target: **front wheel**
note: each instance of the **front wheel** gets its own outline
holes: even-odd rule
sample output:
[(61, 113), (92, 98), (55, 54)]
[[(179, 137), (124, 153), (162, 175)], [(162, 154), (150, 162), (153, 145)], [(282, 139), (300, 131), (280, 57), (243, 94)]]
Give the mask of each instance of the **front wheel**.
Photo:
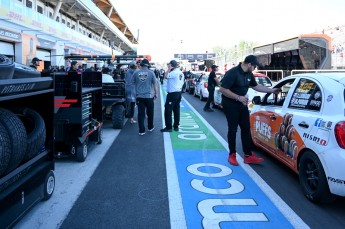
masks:
[(302, 187), (303, 192), (308, 199), (313, 202), (318, 203), (327, 203), (332, 202), (336, 197), (332, 194), (330, 192), (325, 173), (321, 163), (318, 157), (315, 153), (311, 151), (306, 151), (302, 156), (299, 163), (299, 176), (300, 184)]

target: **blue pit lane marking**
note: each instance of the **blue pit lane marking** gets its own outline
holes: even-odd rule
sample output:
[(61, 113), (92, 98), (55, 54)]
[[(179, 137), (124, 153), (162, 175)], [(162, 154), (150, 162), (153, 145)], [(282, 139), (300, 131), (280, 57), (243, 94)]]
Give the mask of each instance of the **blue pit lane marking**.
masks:
[[(227, 159), (228, 151), (226, 150), (227, 144), (203, 118), (190, 106), (188, 102), (183, 99), (181, 105), (181, 124), (179, 133), (164, 133), (166, 157), (171, 223), (172, 228), (262, 228), (309, 228), (269, 187), (249, 166), (242, 163), (239, 157), (240, 166), (237, 167), (229, 166)], [(210, 131), (218, 140), (218, 144), (223, 146), (224, 150), (180, 149), (173, 148), (177, 136), (184, 131), (183, 126), (186, 124), (182, 114), (191, 112), (199, 118), (193, 120), (201, 126), (205, 124)], [(187, 140), (178, 138), (178, 142)], [(164, 110), (164, 102), (162, 99), (162, 107)], [(211, 133), (205, 133), (207, 137)], [(205, 143), (199, 142), (200, 146)]]

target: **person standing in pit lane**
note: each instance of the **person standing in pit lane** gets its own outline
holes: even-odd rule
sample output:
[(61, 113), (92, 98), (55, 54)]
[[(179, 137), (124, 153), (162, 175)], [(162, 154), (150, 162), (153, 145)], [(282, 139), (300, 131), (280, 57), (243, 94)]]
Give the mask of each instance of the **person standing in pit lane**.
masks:
[(159, 78), (160, 76), (160, 82), (162, 86), (163, 84), (164, 78), (165, 72), (166, 71), (162, 68), (161, 67), (159, 74), (160, 74)]
[(252, 72), (258, 66), (262, 66), (254, 55), (250, 55), (245, 58), (244, 62), (226, 72), (221, 84), (220, 91), (222, 94), (222, 100), (224, 112), (228, 123), (228, 139), (229, 155), (228, 160), (231, 165), (237, 166), (238, 164), (236, 157), (236, 132), (239, 125), (241, 129), (241, 134), (242, 146), (244, 154), (244, 163), (259, 163), (263, 161), (263, 158), (258, 158), (251, 151), (252, 139), (251, 141), (250, 125), (248, 105), (248, 100), (245, 95), (246, 95), (249, 87), (250, 87), (257, 91), (261, 92), (278, 94), (282, 90), (279, 88), (270, 88), (257, 84)]
[(154, 100), (158, 95), (158, 87), (156, 79), (154, 72), (148, 69), (150, 65), (148, 59), (143, 59), (141, 62), (141, 68), (137, 70), (133, 73), (132, 81), (135, 86), (136, 96), (136, 102), (138, 106), (138, 113), (139, 135), (145, 135), (145, 127), (144, 123), (146, 114), (147, 114), (148, 124), (148, 131), (154, 131), (153, 117), (154, 119)]
[(209, 93), (209, 95), (206, 103), (203, 109), (204, 111), (209, 112), (213, 112), (214, 110), (210, 107), (211, 103), (214, 105), (214, 95), (215, 87), (220, 84), (220, 83), (216, 75), (216, 71), (218, 71), (218, 66), (216, 65), (212, 65), (211, 68), (212, 70), (210, 74), (209, 73), (208, 81), (208, 85), (207, 89)]
[(37, 70), (37, 67), (41, 65), (40, 64), (39, 62), (42, 60), (38, 59), (40, 58), (34, 57), (31, 62), (30, 68), (31, 67)]
[(131, 124), (137, 123), (136, 122), (136, 120), (134, 120), (134, 114), (136, 98), (135, 85), (134, 85), (132, 80), (133, 74), (136, 70), (137, 68), (136, 63), (137, 62), (133, 61), (129, 63), (129, 68), (126, 73), (125, 82), (126, 82), (125, 86), (126, 94), (127, 110), (127, 114)]
[[(174, 125), (174, 130), (177, 131), (179, 130), (180, 114), (180, 104), (182, 97), (182, 89), (184, 82), (184, 75), (179, 68), (179, 64), (175, 60), (171, 60), (168, 65), (168, 69), (165, 74), (165, 76), (167, 79), (167, 95), (165, 105), (164, 115), (165, 119), (165, 127), (160, 132), (172, 132), (172, 128)], [(172, 112), (174, 115), (174, 123), (172, 126)]]

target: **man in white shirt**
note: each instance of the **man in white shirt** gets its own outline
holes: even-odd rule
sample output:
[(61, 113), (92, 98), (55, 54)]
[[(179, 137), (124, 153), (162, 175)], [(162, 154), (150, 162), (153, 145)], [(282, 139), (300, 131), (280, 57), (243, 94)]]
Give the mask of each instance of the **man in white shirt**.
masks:
[[(179, 64), (176, 60), (171, 60), (168, 65), (168, 70), (166, 71), (165, 76), (167, 79), (167, 95), (165, 105), (164, 115), (165, 119), (165, 128), (161, 129), (161, 132), (172, 132), (172, 127), (174, 127), (174, 130), (177, 131), (179, 130), (180, 115), (180, 104), (182, 97), (182, 87), (184, 83), (184, 75), (179, 68)], [(174, 124), (172, 124), (172, 113), (174, 113)]]

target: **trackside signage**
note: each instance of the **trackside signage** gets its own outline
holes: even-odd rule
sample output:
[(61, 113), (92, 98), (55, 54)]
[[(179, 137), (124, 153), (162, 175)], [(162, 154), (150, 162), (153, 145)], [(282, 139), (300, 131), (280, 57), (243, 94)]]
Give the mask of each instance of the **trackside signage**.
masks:
[(181, 111), (180, 132), (165, 133), (170, 135), (173, 157), (175, 159), (176, 169), (181, 196), (184, 214), (187, 228), (295, 228), (245, 171), (241, 166), (236, 167), (230, 166), (227, 162), (227, 158), (228, 152), (214, 134), (207, 127), (186, 101), (182, 100), (181, 105)]

